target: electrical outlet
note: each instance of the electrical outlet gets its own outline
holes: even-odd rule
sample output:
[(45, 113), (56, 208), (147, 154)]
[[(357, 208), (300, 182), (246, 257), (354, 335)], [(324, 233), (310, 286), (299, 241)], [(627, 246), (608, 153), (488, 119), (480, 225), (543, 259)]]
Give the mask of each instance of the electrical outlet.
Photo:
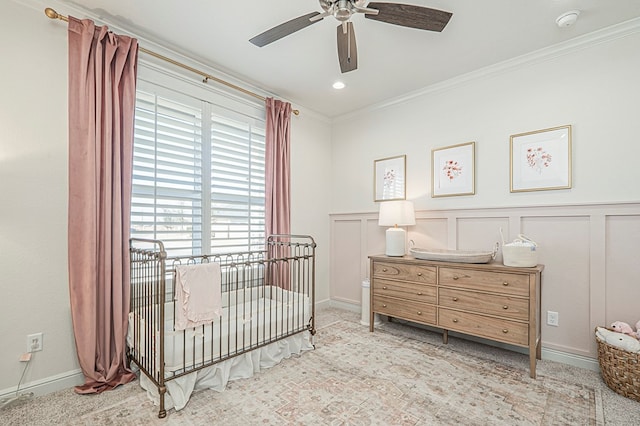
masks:
[(32, 334), (27, 336), (27, 352), (32, 353), (30, 352), (42, 351), (43, 349), (43, 333), (39, 333)]
[(547, 324), (551, 326), (559, 326), (559, 316), (558, 312), (551, 311), (547, 311)]

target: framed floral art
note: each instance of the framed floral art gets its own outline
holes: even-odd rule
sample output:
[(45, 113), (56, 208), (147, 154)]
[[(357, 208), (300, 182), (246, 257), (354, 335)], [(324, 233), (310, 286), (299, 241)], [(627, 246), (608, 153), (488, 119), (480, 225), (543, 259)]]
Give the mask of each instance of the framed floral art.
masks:
[(510, 192), (516, 192), (564, 189), (571, 188), (572, 183), (571, 160), (571, 125), (512, 135), (510, 139)]
[(437, 197), (471, 195), (475, 195), (475, 142), (470, 142), (431, 150), (432, 164), (432, 186), (431, 197)]
[(405, 173), (406, 167), (406, 155), (386, 158), (374, 161), (374, 201), (402, 200), (406, 199)]

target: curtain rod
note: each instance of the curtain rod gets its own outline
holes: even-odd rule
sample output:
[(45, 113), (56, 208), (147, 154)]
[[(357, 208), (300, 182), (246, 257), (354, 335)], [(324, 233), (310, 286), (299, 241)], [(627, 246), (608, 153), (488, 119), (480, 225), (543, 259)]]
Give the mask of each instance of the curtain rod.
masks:
[[(141, 46), (138, 46), (139, 51), (177, 66), (204, 77), (203, 83), (206, 83), (211, 80), (248, 95), (264, 101), (267, 99), (260, 95), (243, 88), (221, 79), (204, 72), (172, 59), (147, 49)], [(44, 11), (45, 15), (51, 19), (57, 19), (68, 22), (68, 17), (60, 14), (51, 8), (46, 8)], [(293, 108), (292, 112), (296, 115), (299, 115), (299, 110)]]

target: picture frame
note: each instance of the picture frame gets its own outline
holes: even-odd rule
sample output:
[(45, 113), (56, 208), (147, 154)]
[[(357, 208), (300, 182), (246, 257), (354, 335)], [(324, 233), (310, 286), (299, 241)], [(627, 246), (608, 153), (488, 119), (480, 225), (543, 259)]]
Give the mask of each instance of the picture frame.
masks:
[(431, 198), (452, 196), (475, 195), (475, 142), (469, 142), (435, 149), (431, 150), (431, 167), (432, 171), (431, 188)]
[(510, 140), (510, 189), (511, 193), (518, 192), (567, 189), (572, 188), (572, 128), (570, 124), (536, 131), (511, 135)]
[(374, 202), (396, 200), (402, 200), (406, 199), (406, 155), (399, 155), (401, 156), (390, 157), (377, 160), (374, 160)]

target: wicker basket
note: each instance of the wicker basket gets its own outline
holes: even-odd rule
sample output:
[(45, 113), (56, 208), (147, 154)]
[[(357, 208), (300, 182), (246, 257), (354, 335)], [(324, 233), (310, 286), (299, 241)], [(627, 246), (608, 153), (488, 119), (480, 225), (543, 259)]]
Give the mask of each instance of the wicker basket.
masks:
[(601, 373), (604, 381), (612, 390), (624, 396), (640, 402), (640, 353), (632, 353), (611, 345), (603, 341), (596, 336), (598, 348), (598, 357)]

